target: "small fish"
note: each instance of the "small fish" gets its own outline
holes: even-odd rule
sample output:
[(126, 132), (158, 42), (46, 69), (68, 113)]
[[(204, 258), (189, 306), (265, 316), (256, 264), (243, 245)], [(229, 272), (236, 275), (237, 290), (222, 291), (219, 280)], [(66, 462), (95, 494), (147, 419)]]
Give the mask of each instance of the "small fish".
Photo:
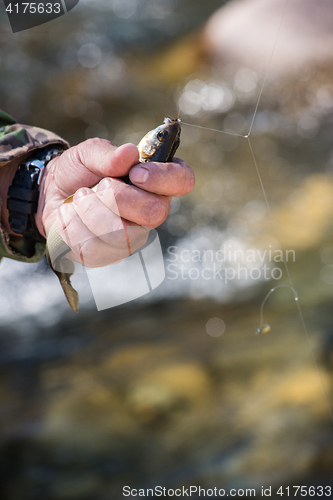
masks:
[(138, 146), (140, 157), (140, 162), (166, 162), (171, 161), (180, 143), (180, 134), (181, 130), (180, 123), (180, 119), (175, 119), (165, 118), (163, 124), (150, 131), (143, 137)]
[[(142, 139), (138, 145), (140, 163), (149, 162), (167, 162), (171, 161), (180, 143), (180, 131), (181, 133), (180, 119), (165, 118), (163, 124), (148, 132)], [(46, 255), (50, 266), (57, 276), (70, 306), (74, 312), (78, 312), (79, 300), (78, 294), (71, 284), (70, 279), (73, 273), (74, 265), (69, 260), (61, 262), (62, 258), (72, 249), (63, 241), (57, 227), (56, 221), (51, 228), (47, 240)], [(73, 194), (63, 202), (70, 204), (73, 200)], [(122, 178), (125, 182), (130, 183), (128, 176)], [(98, 186), (95, 186), (91, 189), (96, 190)], [(63, 268), (65, 264), (66, 270)]]

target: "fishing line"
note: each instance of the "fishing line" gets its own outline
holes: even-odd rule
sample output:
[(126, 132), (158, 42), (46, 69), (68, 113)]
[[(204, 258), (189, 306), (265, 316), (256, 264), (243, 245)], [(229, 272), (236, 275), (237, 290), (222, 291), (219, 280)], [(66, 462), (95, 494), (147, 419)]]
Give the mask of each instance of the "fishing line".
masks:
[[(297, 293), (293, 286), (293, 285), (288, 266), (286, 261), (283, 257), (283, 263), (288, 277), (289, 285), (280, 285), (271, 290), (268, 295), (264, 299), (261, 307), (262, 315), (264, 305), (270, 294), (274, 292), (276, 288), (285, 286), (294, 291), (295, 300), (303, 331), (307, 340), (308, 347), (319, 378), (326, 403), (330, 418), (333, 424), (333, 411), (326, 392), (319, 366), (315, 357), (310, 338), (304, 319), (304, 317), (299, 302)], [(283, 256), (282, 246), (274, 219), (272, 214), (267, 196), (257, 163), (249, 136), (247, 139), (256, 170), (268, 211), (281, 252)], [(263, 321), (263, 317), (261, 315), (261, 321)], [(269, 330), (271, 329), (268, 324)]]
[(270, 290), (265, 297), (261, 305), (260, 314), (260, 327), (257, 329), (256, 334), (263, 334), (268, 333), (271, 329), (269, 324), (265, 324), (264, 321), (264, 316), (263, 314), (264, 310), (264, 306), (266, 302), (272, 293), (278, 288), (285, 287), (291, 289), (293, 292), (295, 301), (299, 300), (298, 294), (294, 288), (288, 285), (280, 284), (282, 285), (278, 285)]
[(243, 135), (232, 132), (210, 128), (197, 125), (193, 124), (190, 124), (183, 121), (181, 121), (181, 124), (184, 125), (191, 126), (193, 127), (211, 131), (224, 134), (246, 138), (249, 136), (247, 135)]
[(265, 86), (266, 86), (267, 78), (271, 64), (275, 50), (279, 36), (289, 0), (285, 0), (284, 6), (282, 14), (275, 39), (273, 45), (273, 46), (267, 65), (257, 101), (255, 107), (253, 116), (250, 125), (248, 133), (244, 135), (233, 132), (227, 132), (229, 131), (215, 129), (187, 123), (182, 121), (182, 124), (189, 126), (196, 127), (202, 129), (224, 134), (236, 136), (244, 138), (248, 138), (251, 134), (254, 122)]
[(260, 92), (258, 98), (254, 113), (247, 136), (249, 137), (251, 133), (253, 125), (258, 109), (259, 105), (266, 82), (271, 63), (279, 36), (286, 10), (289, 0), (286, 0), (284, 6), (282, 16), (280, 22), (275, 40), (271, 54), (268, 63), (264, 77)]
[[(266, 192), (258, 166), (253, 150), (250, 137), (263, 92), (266, 85), (268, 73), (270, 68), (282, 25), (289, 0), (285, 0), (284, 6), (271, 54), (267, 65), (263, 80), (250, 125), (248, 134), (244, 135), (226, 131), (201, 126), (184, 122), (182, 124), (218, 133), (241, 137), (247, 139), (254, 164), (270, 218), (273, 226), (277, 241), (282, 252), (282, 246)], [(307, 340), (308, 347), (319, 378), (329, 415), (333, 424), (333, 411), (326, 392), (322, 377), (311, 343), (309, 334), (305, 323), (304, 318), (299, 302), (299, 297), (293, 285), (287, 263), (283, 258), (283, 262), (288, 280), (290, 285), (278, 285), (270, 290), (263, 300), (260, 311), (260, 326), (255, 333), (268, 333), (270, 330), (270, 326), (264, 323), (263, 315), (265, 303), (273, 292), (278, 288), (284, 287), (291, 289), (294, 294), (294, 298), (300, 319), (303, 331)]]
[[(310, 338), (299, 302), (299, 297), (293, 285), (288, 266), (287, 261), (283, 258), (282, 262), (283, 262), (288, 279), (290, 285), (279, 285), (270, 290), (264, 299), (261, 306), (261, 321), (260, 328), (257, 329), (257, 333), (268, 333), (270, 330), (270, 326), (263, 323), (263, 312), (265, 303), (270, 295), (278, 288), (283, 287), (289, 288), (293, 291), (295, 300), (303, 331), (307, 340), (308, 347), (319, 378), (329, 415), (333, 424), (333, 412), (323, 381), (319, 366), (315, 357)], [(279, 237), (278, 231), (270, 206), (267, 195), (258, 166), (249, 136), (247, 139), (253, 160), (260, 184), (267, 208), (274, 230), (277, 241), (281, 251), (281, 255), (283, 255), (281, 241)]]
[[(249, 137), (247, 138), (252, 157), (258, 177), (267, 208), (274, 230), (278, 242), (279, 248), (280, 246), (281, 255), (283, 255), (283, 250), (281, 242), (279, 236), (278, 232), (270, 206), (267, 195), (258, 166), (253, 150), (251, 142)], [(284, 258), (282, 261), (284, 265), (290, 286), (293, 288), (290, 273), (287, 263)]]

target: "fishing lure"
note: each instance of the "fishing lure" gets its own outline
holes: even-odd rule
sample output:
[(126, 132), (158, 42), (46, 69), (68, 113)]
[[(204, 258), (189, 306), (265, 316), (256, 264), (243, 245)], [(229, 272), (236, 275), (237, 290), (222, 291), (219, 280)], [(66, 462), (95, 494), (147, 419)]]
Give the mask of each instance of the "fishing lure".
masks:
[(286, 288), (291, 289), (294, 295), (294, 300), (297, 302), (299, 299), (298, 295), (296, 291), (292, 286), (281, 284), (282, 285), (278, 285), (270, 290), (265, 297), (261, 305), (260, 316), (260, 327), (256, 329), (256, 334), (264, 334), (269, 333), (271, 329), (270, 325), (266, 323), (265, 325), (264, 321), (264, 307), (266, 302), (270, 296), (276, 289), (281, 288)]
[[(180, 119), (165, 118), (163, 124), (148, 132), (142, 139), (138, 145), (140, 163), (151, 162), (167, 162), (171, 161), (180, 143), (180, 136), (181, 130)], [(56, 221), (51, 228), (47, 238), (47, 244), (46, 253), (49, 264), (52, 269), (57, 276), (70, 306), (74, 312), (78, 312), (79, 300), (78, 294), (71, 284), (70, 278), (74, 271), (74, 264), (70, 261), (66, 261), (66, 272), (60, 270), (64, 266), (60, 266), (60, 263), (63, 258), (71, 249), (63, 240), (58, 230)], [(64, 203), (72, 203), (74, 194), (66, 199)], [(121, 180), (131, 184), (128, 175)], [(91, 188), (95, 191), (97, 186)]]

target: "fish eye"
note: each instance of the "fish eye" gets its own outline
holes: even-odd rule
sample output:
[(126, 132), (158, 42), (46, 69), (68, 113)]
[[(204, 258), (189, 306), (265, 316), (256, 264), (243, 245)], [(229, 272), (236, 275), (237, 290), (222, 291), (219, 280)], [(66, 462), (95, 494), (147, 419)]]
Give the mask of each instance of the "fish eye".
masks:
[(169, 132), (166, 130), (160, 130), (157, 135), (158, 140), (163, 141), (167, 140), (169, 136)]

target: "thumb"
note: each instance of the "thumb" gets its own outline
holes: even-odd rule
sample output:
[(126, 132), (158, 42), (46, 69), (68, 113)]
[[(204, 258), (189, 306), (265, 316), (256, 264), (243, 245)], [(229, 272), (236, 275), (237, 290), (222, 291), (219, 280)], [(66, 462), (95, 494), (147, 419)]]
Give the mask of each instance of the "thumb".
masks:
[(69, 196), (81, 187), (91, 187), (105, 177), (120, 177), (126, 175), (132, 167), (139, 162), (139, 155), (137, 147), (133, 144), (128, 143), (118, 147), (114, 146), (108, 141), (104, 139), (94, 138), (86, 141), (65, 151), (61, 156), (57, 158), (56, 167), (54, 170), (54, 180), (57, 186), (61, 191)]

